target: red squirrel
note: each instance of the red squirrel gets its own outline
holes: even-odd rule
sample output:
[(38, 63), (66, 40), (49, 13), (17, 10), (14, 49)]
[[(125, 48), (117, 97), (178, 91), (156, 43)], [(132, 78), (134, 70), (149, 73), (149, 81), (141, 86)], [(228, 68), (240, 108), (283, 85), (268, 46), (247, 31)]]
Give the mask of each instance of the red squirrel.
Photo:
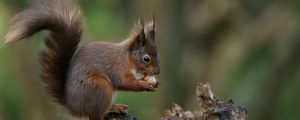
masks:
[(160, 70), (159, 63), (159, 57), (155, 40), (155, 23), (154, 19), (147, 24), (144, 25), (143, 19), (138, 21), (129, 37), (120, 43), (98, 42), (93, 42), (88, 44), (77, 50), (77, 46), (81, 39), (85, 24), (83, 18), (83, 14), (81, 10), (77, 5), (73, 4), (69, 1), (61, 0), (40, 0), (30, 7), (16, 15), (12, 21), (10, 28), (6, 36), (5, 43), (14, 42), (29, 37), (37, 32), (44, 30), (50, 31), (49, 35), (45, 38), (46, 50), (42, 51), (41, 55), (42, 71), (42, 79), (50, 96), (52, 97), (54, 101), (66, 108), (72, 115), (79, 117), (87, 117), (91, 120), (102, 120), (104, 116), (109, 110), (119, 105), (111, 105), (112, 99), (114, 92), (118, 90), (129, 91), (153, 91), (157, 87), (159, 83), (154, 76), (159, 74)]

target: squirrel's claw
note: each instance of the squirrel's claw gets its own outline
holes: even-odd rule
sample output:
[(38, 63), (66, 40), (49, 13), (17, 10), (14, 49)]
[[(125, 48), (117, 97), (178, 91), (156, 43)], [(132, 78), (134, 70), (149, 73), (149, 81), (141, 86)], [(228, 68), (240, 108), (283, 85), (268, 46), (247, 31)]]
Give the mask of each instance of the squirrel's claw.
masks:
[(129, 113), (127, 112), (128, 106), (127, 105), (121, 104), (113, 104), (110, 109), (110, 112), (114, 112), (119, 113), (123, 115), (127, 115)]
[(128, 106), (123, 104), (114, 104), (112, 105), (111, 106), (111, 107), (108, 113), (105, 114), (104, 119), (105, 120), (113, 120), (117, 118), (121, 118), (121, 119), (129, 117), (128, 115), (127, 108), (128, 110)]
[(146, 90), (146, 91), (150, 92), (154, 92), (155, 91), (154, 86), (153, 88)]
[(154, 84), (154, 88), (156, 88), (160, 86), (161, 84), (159, 80), (157, 80), (155, 86)]
[(145, 90), (149, 92), (154, 92), (155, 91), (155, 87), (149, 84), (149, 87)]

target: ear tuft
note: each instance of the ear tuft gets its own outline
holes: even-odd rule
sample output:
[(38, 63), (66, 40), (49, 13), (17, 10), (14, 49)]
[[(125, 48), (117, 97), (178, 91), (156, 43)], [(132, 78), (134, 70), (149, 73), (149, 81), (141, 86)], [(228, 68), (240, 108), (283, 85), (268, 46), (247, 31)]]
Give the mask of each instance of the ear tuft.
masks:
[(156, 31), (155, 24), (155, 16), (152, 12), (151, 14), (152, 20), (150, 21), (146, 27), (145, 32), (146, 30), (146, 36), (147, 40), (152, 40), (154, 43), (155, 39), (155, 35)]
[(144, 29), (144, 22), (142, 18), (139, 18), (138, 22), (138, 26)]
[(149, 24), (151, 28), (155, 30), (155, 22), (156, 18), (153, 12), (151, 12), (151, 19), (152, 19)]
[(139, 22), (135, 25), (135, 29), (133, 34), (132, 39), (130, 46), (130, 51), (132, 51), (137, 50), (145, 45), (146, 41), (144, 29), (144, 22), (141, 18), (137, 21)]

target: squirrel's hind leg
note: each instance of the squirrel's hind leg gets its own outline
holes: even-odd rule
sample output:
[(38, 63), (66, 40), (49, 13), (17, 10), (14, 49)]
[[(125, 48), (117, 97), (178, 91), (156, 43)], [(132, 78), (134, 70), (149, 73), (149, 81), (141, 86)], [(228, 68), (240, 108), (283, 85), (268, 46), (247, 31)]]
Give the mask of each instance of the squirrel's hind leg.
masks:
[(123, 104), (122, 104), (115, 104), (111, 105), (109, 112), (116, 112), (126, 115), (129, 113), (127, 112), (128, 106)]
[(84, 76), (86, 77), (81, 77), (81, 80), (77, 79), (73, 80), (72, 81), (67, 87), (68, 87), (66, 94), (67, 94), (67, 106), (74, 115), (81, 116), (85, 116), (89, 117), (89, 120), (103, 120), (104, 114), (108, 112), (110, 109), (113, 93), (114, 91), (108, 78), (104, 75), (91, 71), (90, 71)]

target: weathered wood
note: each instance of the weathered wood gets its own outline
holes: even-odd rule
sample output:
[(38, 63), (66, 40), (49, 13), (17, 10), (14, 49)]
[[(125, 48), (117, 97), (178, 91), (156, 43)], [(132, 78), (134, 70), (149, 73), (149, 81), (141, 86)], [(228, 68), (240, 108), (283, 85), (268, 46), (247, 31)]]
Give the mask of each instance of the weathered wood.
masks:
[(196, 91), (197, 99), (199, 106), (199, 110), (195, 111), (196, 112), (185, 111), (178, 105), (177, 104), (173, 104), (173, 106), (171, 110), (166, 110), (165, 115), (159, 119), (162, 120), (246, 120), (247, 116), (247, 110), (243, 107), (235, 105), (231, 99), (227, 101), (224, 101), (219, 99), (214, 96), (210, 86), (209, 84), (198, 84), (197, 87)]

